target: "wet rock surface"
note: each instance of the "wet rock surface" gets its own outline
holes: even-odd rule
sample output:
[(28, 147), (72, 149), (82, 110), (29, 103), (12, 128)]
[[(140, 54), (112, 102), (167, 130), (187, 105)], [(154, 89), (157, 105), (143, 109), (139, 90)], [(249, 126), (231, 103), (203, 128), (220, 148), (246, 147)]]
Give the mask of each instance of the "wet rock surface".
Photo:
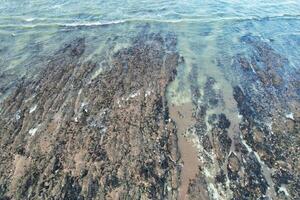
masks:
[(133, 39), (130, 47), (120, 49), (105, 60), (108, 66), (99, 73), (99, 64), (92, 61), (84, 61), (83, 56), (85, 49), (85, 38), (79, 38), (64, 46), (52, 57), (36, 80), (25, 80), (19, 82), (16, 90), (2, 102), (0, 113), (0, 148), (2, 152), (0, 159), (0, 193), (1, 199), (176, 199), (179, 185), (179, 173), (178, 162), (179, 158), (175, 125), (169, 118), (165, 91), (168, 84), (175, 76), (179, 57), (176, 51), (176, 37), (171, 34), (166, 35), (150, 33), (146, 30)]
[[(232, 83), (232, 92), (222, 90), (218, 80), (208, 75), (204, 84), (194, 84), (197, 80), (197, 66), (193, 66), (190, 73), (192, 100), (195, 108), (194, 113), (195, 124), (189, 128), (186, 134), (198, 148), (198, 157), (202, 164), (196, 179), (190, 181), (189, 192), (190, 199), (201, 199), (201, 194), (205, 194), (211, 199), (299, 199), (299, 194), (299, 99), (299, 72), (289, 65), (289, 60), (275, 51), (267, 41), (259, 37), (246, 35), (240, 38), (241, 45), (248, 49), (246, 53), (237, 54), (233, 59), (231, 67), (234, 73), (239, 74), (239, 84)], [(232, 101), (228, 101), (228, 92), (231, 96)], [(219, 62), (219, 68), (223, 66)]]
[[(240, 38), (240, 43), (247, 51), (233, 56), (230, 68), (239, 82), (229, 81), (229, 89), (224, 86), (225, 81), (209, 75), (200, 75), (200, 65), (192, 63), (188, 76), (191, 101), (182, 106), (169, 107), (165, 94), (169, 84), (175, 77), (178, 64), (185, 64), (185, 59), (178, 54), (176, 36), (171, 33), (151, 33), (146, 26), (144, 30), (131, 40), (131, 45), (114, 50), (116, 43), (113, 38), (108, 39), (101, 58), (90, 60), (86, 59), (86, 38), (79, 38), (63, 46), (43, 64), (42, 71), (33, 79), (21, 79), (9, 74), (0, 74), (0, 96), (10, 91), (9, 95), (2, 101), (0, 109), (0, 147), (2, 152), (0, 156), (0, 199), (237, 199), (300, 199), (299, 127), (300, 113), (299, 85), (300, 75), (296, 69), (290, 66), (290, 61), (274, 49), (270, 41), (257, 36), (245, 35)], [(187, 139), (184, 144), (188, 151), (180, 151), (178, 146), (180, 142), (179, 131), (183, 133), (180, 137)], [(179, 85), (182, 90), (186, 88), (183, 81)], [(206, 79), (199, 84), (199, 76)], [(224, 68), (220, 60), (218, 68)], [(197, 157), (197, 161), (186, 163)], [(172, 120), (170, 113), (175, 112)], [(193, 171), (188, 169), (193, 164)]]
[(225, 166), (229, 155), (232, 143), (232, 139), (229, 133), (229, 129), (231, 123), (225, 114), (221, 110), (220, 108), (224, 107), (224, 103), (222, 93), (216, 86), (217, 81), (212, 77), (207, 77), (206, 81), (202, 88), (196, 85), (191, 85), (191, 90), (204, 91), (202, 95), (195, 96), (194, 103), (195, 109), (194, 116), (196, 123), (191, 127), (187, 133), (187, 136), (193, 138), (199, 152), (198, 157), (202, 164), (196, 178), (190, 182), (189, 189), (190, 194), (189, 195), (190, 199), (195, 199), (195, 191), (198, 191), (200, 187), (202, 191), (202, 194), (206, 194), (203, 198), (199, 193), (198, 197), (202, 199), (225, 199), (230, 197), (230, 190), (228, 184), (227, 170)]
[[(234, 87), (234, 97), (237, 103), (242, 119), (240, 123), (241, 137), (247, 147), (247, 151), (251, 150), (260, 162), (251, 164), (253, 173), (259, 178), (257, 175), (263, 167), (265, 172), (264, 177), (269, 180), (260, 181), (259, 188), (263, 195), (267, 189), (275, 191), (274, 199), (295, 199), (299, 198), (299, 164), (299, 80), (299, 73), (293, 68), (289, 66), (289, 61), (274, 50), (269, 44), (258, 37), (247, 35), (241, 38), (241, 41), (248, 45), (251, 50), (251, 54), (246, 58), (242, 55), (238, 55), (233, 66), (243, 75), (244, 81), (242, 85)], [(243, 66), (251, 66), (251, 69), (243, 67)], [(241, 195), (237, 195), (237, 198)]]

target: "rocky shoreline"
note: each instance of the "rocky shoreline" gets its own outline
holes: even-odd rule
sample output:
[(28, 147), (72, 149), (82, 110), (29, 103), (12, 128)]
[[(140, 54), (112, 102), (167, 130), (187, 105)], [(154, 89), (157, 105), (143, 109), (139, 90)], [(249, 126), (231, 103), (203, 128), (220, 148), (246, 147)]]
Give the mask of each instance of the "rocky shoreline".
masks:
[[(198, 156), (202, 164), (199, 168), (198, 177), (190, 183), (189, 192), (190, 199), (200, 199), (199, 194), (208, 193), (210, 199), (298, 199), (300, 194), (299, 187), (299, 143), (299, 112), (299, 72), (293, 70), (289, 65), (288, 60), (279, 54), (267, 43), (258, 37), (246, 35), (241, 38), (240, 42), (250, 49), (247, 55), (238, 54), (233, 58), (232, 69), (234, 74), (239, 74), (240, 84), (232, 86), (233, 101), (229, 102), (224, 97), (224, 92), (217, 86), (218, 80), (208, 76), (205, 85), (200, 88), (195, 82), (196, 66), (192, 70), (190, 76), (193, 101), (195, 107), (194, 116), (196, 123), (187, 130), (186, 135), (192, 141), (198, 149)], [(219, 68), (225, 67), (219, 61)], [(232, 111), (239, 110), (235, 116)]]
[(98, 63), (88, 62), (82, 62), (81, 57), (85, 50), (85, 39), (81, 38), (75, 40), (58, 51), (40, 74), (36, 81), (25, 81), (19, 84), (18, 88), (2, 102), (0, 116), (1, 132), (0, 139), (1, 143), (0, 192), (1, 199), (176, 199), (180, 170), (178, 166), (179, 157), (175, 125), (169, 118), (165, 91), (168, 84), (175, 76), (179, 58), (176, 48), (176, 37), (171, 34), (164, 36), (160, 34), (142, 33), (133, 39), (131, 47), (121, 49), (105, 61), (106, 66), (102, 67), (100, 74)]
[[(215, 78), (207, 76), (204, 85), (196, 84), (199, 73), (197, 65), (193, 65), (189, 75), (191, 96), (191, 102), (184, 105), (171, 105), (166, 96), (169, 83), (174, 81), (179, 63), (184, 65), (184, 59), (178, 54), (176, 34), (171, 33), (153, 33), (146, 27), (134, 38), (129, 46), (113, 51), (116, 43), (107, 42), (107, 50), (114, 53), (103, 52), (104, 57), (101, 62), (85, 60), (86, 38), (78, 38), (67, 44), (49, 58), (35, 78), (20, 80), (13, 91), (1, 102), (0, 117), (0, 199), (171, 199), (300, 199), (300, 163), (299, 150), (300, 138), (299, 133), (300, 109), (300, 73), (289, 68), (289, 61), (273, 49), (271, 45), (259, 37), (248, 35), (241, 37), (239, 42), (249, 49), (247, 54), (238, 54), (233, 57), (231, 67), (232, 72), (239, 75), (239, 84), (231, 82), (230, 99)], [(221, 60), (217, 66), (223, 68)]]

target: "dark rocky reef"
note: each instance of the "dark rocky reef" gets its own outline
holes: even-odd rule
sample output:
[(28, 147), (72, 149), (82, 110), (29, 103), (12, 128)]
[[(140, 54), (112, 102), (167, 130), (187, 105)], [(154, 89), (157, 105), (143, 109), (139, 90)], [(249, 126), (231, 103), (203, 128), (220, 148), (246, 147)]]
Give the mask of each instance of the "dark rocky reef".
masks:
[[(289, 65), (289, 60), (275, 50), (265, 39), (250, 35), (245, 35), (240, 41), (243, 48), (247, 49), (247, 53), (239, 54), (233, 57), (232, 69), (233, 73), (238, 74), (237, 79), (240, 84), (234, 84), (232, 88), (233, 102), (228, 102), (228, 99), (224, 99), (224, 92), (215, 87), (219, 80), (208, 76), (205, 84), (199, 86), (196, 82), (198, 76), (197, 65), (193, 65), (190, 74), (190, 89), (195, 110), (194, 115), (195, 123), (186, 134), (196, 138), (200, 160), (202, 164), (196, 178), (189, 183), (189, 199), (204, 199), (203, 194), (212, 199), (300, 199), (299, 189), (300, 177), (299, 161), (300, 137), (299, 133), (300, 107), (299, 84), (300, 76), (299, 72)], [(224, 68), (223, 63), (218, 63), (220, 67)]]
[(100, 68), (98, 64), (92, 61), (83, 61), (83, 54), (85, 50), (85, 38), (77, 39), (61, 48), (56, 54), (50, 57), (48, 62), (36, 80), (31, 81), (27, 80), (20, 81), (15, 91), (2, 102), (0, 112), (0, 148), (1, 152), (0, 161), (0, 199), (176, 199), (179, 183), (178, 152), (176, 131), (174, 123), (169, 119), (165, 93), (168, 83), (174, 78), (179, 57), (176, 51), (176, 37), (171, 34), (164, 36), (160, 34), (142, 33), (133, 39), (130, 47), (121, 49), (106, 60), (109, 66), (104, 69)]
[[(251, 154), (252, 162), (246, 160), (245, 170), (250, 174), (249, 186), (254, 185), (253, 182), (259, 183), (259, 187), (262, 194), (266, 194), (267, 187), (277, 193), (272, 196), (275, 199), (296, 199), (300, 198), (299, 187), (300, 180), (299, 159), (300, 138), (299, 131), (299, 122), (300, 118), (299, 111), (300, 102), (299, 94), (300, 84), (299, 86), (300, 74), (293, 67), (289, 66), (289, 61), (277, 52), (265, 41), (261, 38), (250, 35), (246, 35), (240, 39), (249, 47), (249, 54), (245, 55), (237, 55), (232, 66), (236, 72), (241, 74), (242, 81), (240, 85), (234, 87), (234, 97), (237, 103), (242, 119), (240, 123), (241, 137), (246, 144), (236, 146), (243, 156)], [(231, 185), (240, 192), (235, 192), (235, 198), (237, 199), (249, 197), (253, 193), (249, 191), (248, 186), (240, 187), (242, 182), (235, 182), (242, 177), (232, 170), (230, 177), (236, 181)], [(266, 171), (269, 171), (270, 176), (268, 181), (269, 185), (265, 181), (260, 178), (262, 163), (264, 163)], [(259, 158), (261, 162), (257, 163), (255, 157)], [(258, 155), (253, 157), (253, 151)], [(250, 147), (252, 152), (248, 152)]]

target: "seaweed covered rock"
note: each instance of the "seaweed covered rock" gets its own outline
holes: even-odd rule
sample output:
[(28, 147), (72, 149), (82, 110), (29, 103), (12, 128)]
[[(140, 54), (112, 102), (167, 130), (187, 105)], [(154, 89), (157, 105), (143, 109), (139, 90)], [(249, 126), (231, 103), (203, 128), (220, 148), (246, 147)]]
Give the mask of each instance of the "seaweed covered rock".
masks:
[[(249, 163), (244, 169), (251, 169), (247, 167), (252, 165), (251, 170), (256, 169), (253, 173), (249, 171), (250, 176), (249, 183), (260, 182), (259, 188), (262, 193), (270, 195), (274, 198), (285, 199), (298, 199), (300, 194), (298, 189), (299, 177), (299, 154), (297, 149), (299, 149), (299, 86), (298, 81), (300, 77), (298, 72), (290, 65), (288, 59), (276, 52), (269, 43), (259, 37), (250, 35), (245, 35), (240, 39), (249, 47), (249, 54), (245, 55), (237, 55), (234, 59), (232, 67), (241, 75), (243, 80), (240, 85), (234, 87), (234, 96), (242, 119), (240, 123), (241, 137), (246, 150), (240, 152), (243, 154), (251, 152), (251, 159), (259, 162), (251, 162), (246, 156), (245, 160)], [(264, 181), (258, 176), (260, 170), (264, 177)], [(236, 194), (236, 198), (241, 198), (242, 192), (240, 195)], [(238, 188), (239, 183), (234, 185)]]
[(64, 46), (54, 55), (50, 56), (49, 61), (36, 80), (19, 82), (16, 90), (2, 102), (0, 113), (0, 148), (2, 152), (0, 158), (0, 196), (5, 199), (119, 199), (138, 199), (142, 198), (159, 199), (175, 199), (177, 194), (179, 171), (177, 164), (179, 158), (178, 154), (176, 130), (174, 124), (168, 117), (167, 102), (165, 98), (165, 91), (169, 82), (174, 78), (179, 57), (176, 51), (176, 37), (172, 34), (163, 35), (145, 31), (132, 40), (131, 46), (121, 49), (105, 59), (109, 66), (104, 69), (99, 69), (98, 63), (84, 60), (85, 38), (79, 38)]

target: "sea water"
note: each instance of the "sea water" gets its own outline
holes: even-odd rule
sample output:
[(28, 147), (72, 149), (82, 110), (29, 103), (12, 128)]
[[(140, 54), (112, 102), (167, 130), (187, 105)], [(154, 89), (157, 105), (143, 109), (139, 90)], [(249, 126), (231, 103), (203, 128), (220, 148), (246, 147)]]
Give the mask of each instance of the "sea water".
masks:
[[(178, 76), (170, 88), (169, 96), (172, 102), (183, 103), (190, 101), (189, 74), (193, 65), (198, 72), (197, 83), (202, 85), (208, 75), (218, 80), (218, 86), (230, 95), (231, 91), (228, 82), (239, 81), (237, 75), (230, 71), (231, 57), (238, 52), (248, 51), (240, 43), (239, 38), (244, 35), (251, 34), (272, 41), (272, 47), (291, 60), (291, 66), (298, 69), (300, 61), (299, 43), (300, 19), (300, 1), (296, 0), (239, 1), (231, 0), (219, 0), (215, 1), (201, 0), (178, 1), (166, 0), (121, 1), (123, 0), (105, 1), (99, 0), (95, 1), (87, 0), (83, 1), (73, 0), (68, 1), (62, 0), (28, 0), (22, 1), (0, 0), (0, 76), (0, 80), (10, 86), (23, 77), (33, 77), (47, 57), (65, 43), (77, 37), (85, 37), (87, 44), (87, 59), (101, 59), (101, 51), (103, 54), (104, 43), (110, 38), (118, 38), (117, 45), (120, 49), (128, 44), (129, 39), (134, 36), (140, 31), (140, 27), (146, 24), (150, 25), (153, 32), (174, 32), (178, 39), (178, 51), (184, 57), (185, 62), (178, 70)], [(221, 61), (222, 67), (217, 65)]]

